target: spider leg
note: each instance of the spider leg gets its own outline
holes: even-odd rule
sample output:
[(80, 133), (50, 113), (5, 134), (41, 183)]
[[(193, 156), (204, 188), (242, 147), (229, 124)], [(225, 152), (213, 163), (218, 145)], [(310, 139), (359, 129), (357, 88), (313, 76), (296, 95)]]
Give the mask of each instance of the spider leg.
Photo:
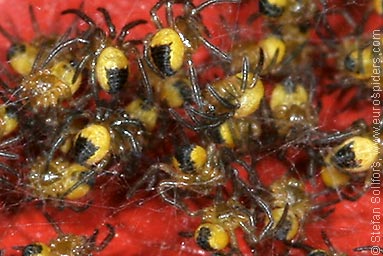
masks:
[(62, 200), (64, 200), (66, 197), (67, 196), (83, 184), (86, 183), (87, 183), (93, 179), (97, 173), (96, 174), (96, 170), (91, 169), (93, 170), (88, 171), (85, 175), (81, 177), (81, 180), (77, 181), (74, 185), (62, 194), (59, 199)]
[(190, 57), (187, 61), (189, 74), (189, 78), (191, 83), (192, 89), (192, 97), (194, 101), (197, 105), (199, 109), (201, 109), (203, 105), (201, 91), (200, 87), (198, 83), (197, 73), (193, 62), (191, 58)]
[(87, 246), (91, 247), (95, 246), (96, 240), (99, 233), (99, 229), (96, 228), (93, 232), (91, 236), (87, 239), (86, 244)]
[(79, 213), (83, 212), (89, 208), (93, 202), (92, 200), (87, 201), (85, 204), (80, 206), (69, 203), (64, 201), (65, 200), (60, 200), (60, 203), (63, 204), (58, 207), (61, 209), (63, 209), (68, 208), (77, 213)]
[[(186, 204), (179, 199), (178, 200), (177, 193), (177, 189), (180, 187), (186, 187), (190, 184), (188, 184), (184, 182), (170, 181), (166, 181), (167, 180), (160, 182), (160, 183), (157, 188), (158, 193), (164, 201), (173, 206), (183, 211), (189, 215), (191, 216), (196, 213), (194, 213), (188, 208)], [(169, 196), (169, 191), (173, 191), (174, 196), (172, 197)]]
[(216, 55), (218, 57), (222, 59), (223, 61), (230, 62), (232, 61), (232, 59), (231, 55), (227, 53), (220, 49), (210, 42), (203, 37), (201, 36), (199, 36), (199, 39), (206, 48), (212, 51), (212, 53)]
[[(73, 44), (81, 43), (84, 44), (90, 44), (90, 41), (80, 38), (73, 38), (75, 39), (70, 39), (66, 41), (61, 43), (54, 48), (49, 54), (48, 56), (43, 63), (42, 62), (41, 68), (44, 68), (58, 53), (67, 47)], [(75, 79), (74, 81), (76, 81)]]
[(276, 65), (279, 53), (279, 49), (278, 48), (275, 52), (275, 53), (272, 58), (269, 64), (264, 70), (266, 73), (266, 71), (269, 72), (272, 70), (274, 65)]
[(142, 177), (131, 186), (126, 194), (126, 198), (129, 199), (133, 197), (135, 192), (148, 180), (154, 176), (158, 171), (158, 166), (156, 165), (152, 165), (145, 173)]
[(33, 6), (30, 4), (29, 3), (28, 9), (33, 30), (36, 35), (42, 35), (39, 24), (37, 21), (37, 20)]
[(142, 150), (141, 151), (141, 146), (140, 144), (135, 137), (135, 134), (128, 130), (125, 129), (121, 131), (124, 135), (128, 137), (130, 144), (132, 148), (132, 152), (135, 154), (136, 154), (140, 155)]
[[(2, 189), (4, 189), (4, 186), (3, 185), (7, 186), (11, 189), (14, 189), (15, 188), (15, 184), (14, 184), (7, 179), (2, 177), (0, 177), (0, 184), (2, 184)], [(0, 168), (3, 168), (1, 165)]]
[(163, 28), (163, 24), (161, 22), (157, 13), (160, 8), (166, 3), (168, 3), (169, 0), (160, 0), (151, 8), (150, 12), (151, 18), (157, 29), (161, 29)]
[(249, 219), (250, 223), (248, 224), (247, 224), (240, 222), (240, 225), (242, 229), (245, 232), (246, 236), (246, 240), (249, 240), (249, 244), (252, 245), (257, 245), (255, 244), (259, 243), (259, 239), (256, 237), (255, 232), (255, 226), (256, 224), (254, 218), (251, 214), (252, 213), (247, 213), (251, 215), (249, 215)]
[(77, 16), (85, 22), (91, 27), (95, 27), (97, 26), (93, 19), (90, 18), (90, 17), (80, 10), (76, 9), (67, 9), (63, 11), (62, 10), (61, 15), (72, 14), (76, 15)]
[(43, 210), (43, 214), (44, 216), (47, 220), (52, 226), (55, 231), (58, 235), (59, 236), (65, 235), (64, 234), (64, 233), (57, 223), (48, 212), (44, 211)]
[(22, 138), (23, 137), (19, 135), (14, 137), (8, 138), (0, 142), (0, 148), (4, 148), (8, 147), (13, 144), (19, 142)]
[(257, 83), (260, 75), (263, 69), (264, 65), (265, 56), (264, 52), (262, 48), (260, 48), (259, 51), (259, 60), (256, 67), (252, 72), (253, 74), (253, 79), (250, 88), (253, 88)]
[(17, 177), (20, 177), (21, 176), (20, 173), (19, 173), (14, 169), (3, 163), (0, 163), (0, 168), (13, 175)]
[(210, 127), (215, 127), (220, 125), (233, 116), (233, 114), (234, 113), (230, 112), (219, 114), (211, 114), (200, 111), (194, 108), (190, 105), (189, 104), (185, 104), (185, 108), (184, 106), (186, 112), (191, 118), (193, 117), (197, 117), (202, 118), (206, 121), (209, 121), (214, 122), (207, 125)]
[(167, 1), (166, 4), (165, 8), (166, 12), (166, 17), (167, 23), (170, 28), (172, 28), (174, 27), (174, 23), (175, 19), (174, 20), (173, 6), (173, 2), (175, 1)]
[(109, 31), (109, 36), (112, 40), (113, 39), (116, 37), (116, 28), (112, 21), (111, 17), (108, 11), (104, 8), (99, 7), (99, 8), (96, 9), (103, 14), (104, 19)]
[(96, 70), (96, 66), (98, 54), (92, 56), (90, 74), (88, 80), (89, 80), (88, 83), (90, 84), (92, 93), (96, 103), (96, 107), (101, 105), (101, 102), (99, 96), (99, 89), (97, 85)]
[(340, 198), (346, 200), (353, 202), (357, 201), (360, 198), (366, 193), (366, 189), (361, 189), (363, 190), (359, 191), (356, 193), (351, 194), (344, 191), (340, 191)]
[(242, 80), (240, 89), (242, 93), (244, 93), (246, 89), (249, 76), (249, 58), (246, 56), (243, 57), (242, 68), (242, 72), (241, 70), (242, 75), (241, 80)]
[(353, 136), (357, 136), (366, 132), (367, 128), (367, 125), (363, 119), (359, 119), (352, 124), (350, 128), (345, 131), (341, 132), (337, 132), (326, 134), (322, 137), (313, 140), (312, 142), (313, 146), (317, 147), (321, 147), (325, 146), (329, 144), (338, 143), (349, 138)]
[(131, 22), (123, 26), (120, 33), (117, 38), (117, 45), (121, 45), (123, 42), (125, 38), (129, 33), (130, 30), (137, 26), (142, 24), (146, 24), (147, 22), (146, 20), (140, 19)]
[[(92, 55), (93, 54), (88, 54), (82, 58), (80, 62), (78, 62), (76, 69), (71, 82), (74, 84), (77, 80), (84, 69), (90, 57), (91, 59)], [(90, 44), (88, 44), (89, 47), (84, 48), (90, 51)]]
[(182, 125), (189, 129), (193, 131), (197, 131), (200, 130), (198, 124), (191, 124), (189, 123), (181, 117), (181, 115), (177, 113), (174, 109), (170, 108), (168, 110), (171, 116), (178, 122)]
[(336, 255), (336, 251), (331, 241), (328, 236), (324, 230), (321, 230), (321, 235), (324, 242), (331, 252), (332, 253), (335, 255)]
[(261, 183), (257, 174), (256, 171), (251, 168), (246, 162), (241, 159), (235, 159), (235, 162), (239, 164), (244, 168), (248, 175), (250, 184), (258, 188), (259, 188), (263, 187), (262, 183)]
[(257, 195), (256, 196), (257, 192), (253, 189), (248, 186), (238, 177), (238, 173), (236, 174), (237, 178), (237, 181), (247, 193), (250, 198), (254, 200), (257, 205), (263, 210), (266, 215), (268, 219), (268, 223), (263, 229), (258, 238), (258, 241), (260, 241), (269, 234), (269, 232), (273, 230), (274, 222), (275, 224), (270, 207), (267, 202)]
[(273, 229), (273, 236), (277, 236), (276, 237), (278, 240), (278, 235), (277, 233), (282, 230), (283, 231), (284, 226), (288, 216), (289, 211), (289, 207), (290, 207), (288, 203), (287, 202), (284, 208), (283, 212), (279, 220), (276, 224), (274, 228)]
[(49, 167), (49, 164), (52, 160), (57, 149), (62, 145), (69, 134), (70, 126), (72, 123), (74, 118), (81, 116), (83, 116), (84, 115), (80, 113), (76, 111), (76, 112), (69, 114), (69, 115), (62, 126), (58, 133), (59, 134), (57, 139), (53, 142), (53, 144), (51, 148), (47, 154), (45, 164), (45, 170), (47, 171)]
[(247, 24), (250, 25), (260, 17), (263, 15), (259, 12), (256, 13), (254, 13), (250, 15), (249, 16), (247, 20)]
[(240, 251), (237, 238), (234, 230), (232, 229), (228, 230), (228, 231), (230, 239), (230, 249), (231, 247), (230, 253), (234, 253), (234, 255), (242, 255), (241, 251)]
[[(108, 230), (108, 234), (99, 245), (95, 245), (95, 240), (96, 239), (91, 239), (94, 241), (93, 246), (94, 244), (94, 250), (92, 251), (96, 251), (99, 252), (105, 249), (111, 241), (115, 236), (116, 235), (115, 230), (115, 229), (111, 224), (107, 223), (105, 224)], [(97, 237), (97, 232), (96, 235)], [(94, 232), (93, 234), (95, 234)]]
[[(153, 89), (149, 80), (149, 78), (144, 66), (142, 59), (143, 58), (137, 57), (137, 61), (138, 67), (141, 74), (142, 80), (146, 94), (146, 98), (147, 102), (151, 105), (155, 104), (154, 103)], [(137, 48), (133, 46), (131, 49), (137, 55), (135, 56), (139, 56)]]
[(20, 42), (21, 41), (22, 41), (19, 37), (11, 34), (7, 31), (1, 26), (0, 27), (0, 33), (12, 44), (16, 44)]
[[(206, 88), (211, 95), (225, 108), (231, 110), (235, 110), (240, 107), (237, 105), (239, 104), (233, 104), (228, 100), (220, 95), (219, 94), (213, 86), (209, 84), (208, 83)], [(235, 96), (233, 95), (230, 97), (235, 98)]]
[(241, 0), (207, 0), (194, 8), (191, 12), (190, 16), (193, 16), (198, 14), (204, 9), (209, 6), (213, 4), (220, 3), (241, 3)]

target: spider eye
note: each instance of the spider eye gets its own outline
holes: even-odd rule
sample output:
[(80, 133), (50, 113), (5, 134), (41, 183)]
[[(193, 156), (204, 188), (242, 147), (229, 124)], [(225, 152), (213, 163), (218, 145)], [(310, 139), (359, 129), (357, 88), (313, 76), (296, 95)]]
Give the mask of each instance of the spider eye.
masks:
[(129, 74), (129, 67), (130, 63), (124, 52), (119, 49), (115, 47), (105, 47), (100, 54), (97, 59), (95, 71), (96, 77), (102, 89), (113, 94), (119, 92), (127, 82)]
[(208, 251), (219, 250), (224, 249), (229, 243), (229, 236), (225, 229), (220, 225), (216, 224), (209, 223), (205, 223), (201, 225), (200, 225), (195, 232), (195, 236), (194, 236), (197, 244), (203, 249)]
[(184, 57), (185, 47), (183, 42), (179, 35), (175, 30), (168, 28), (164, 28), (155, 33), (150, 42), (149, 46), (151, 61), (162, 74), (166, 76), (171, 76), (175, 74), (182, 66), (184, 61)]
[(76, 163), (91, 165), (96, 164), (102, 160), (110, 150), (111, 140), (109, 129), (102, 125), (92, 124), (86, 127), (79, 132), (76, 136), (74, 143), (74, 155)]

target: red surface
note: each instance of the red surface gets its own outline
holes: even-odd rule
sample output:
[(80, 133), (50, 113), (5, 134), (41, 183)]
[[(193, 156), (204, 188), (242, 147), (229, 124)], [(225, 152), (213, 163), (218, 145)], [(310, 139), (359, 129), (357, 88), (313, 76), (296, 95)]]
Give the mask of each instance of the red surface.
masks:
[[(119, 209), (115, 207), (115, 201), (121, 203), (121, 192), (118, 187), (126, 185), (116, 180), (92, 192), (91, 198), (95, 198), (95, 202), (91, 208), (82, 213), (75, 213), (67, 210), (55, 213), (54, 217), (64, 232), (88, 235), (92, 234), (95, 227), (100, 229), (100, 240), (106, 235), (106, 229), (102, 224), (110, 222), (116, 229), (116, 236), (109, 245), (100, 255), (210, 255), (197, 247), (192, 238), (185, 238), (177, 234), (182, 231), (192, 232), (198, 224), (198, 219), (191, 219), (181, 212), (163, 202), (158, 195), (150, 194), (150, 198), (145, 194), (140, 194), (131, 201), (122, 202), (123, 208)], [(323, 228), (327, 233), (336, 249), (353, 255), (352, 248), (370, 244), (372, 228), (371, 223), (373, 207), (380, 207), (381, 213), (380, 231), (383, 235), (383, 204), (372, 204), (370, 200), (372, 196), (370, 191), (355, 203), (345, 201), (336, 205), (336, 211), (323, 221), (308, 223), (306, 231), (307, 244), (320, 247), (326, 248), (320, 236), (320, 232)], [(44, 33), (53, 33), (66, 25), (72, 19), (60, 17), (60, 11), (67, 8), (75, 8), (79, 6), (79, 0), (63, 1), (36, 0), (18, 0), (13, 2), (9, 1), (0, 1), (0, 22), (7, 30), (16, 31), (26, 40), (33, 38), (28, 12), (28, 2), (35, 7), (37, 18)], [(43, 216), (31, 203), (22, 206), (14, 213), (0, 212), (0, 247), (6, 250), (6, 255), (18, 254), (11, 246), (25, 245), (35, 241), (48, 241), (56, 236), (53, 229)], [(106, 1), (94, 0), (85, 3), (85, 11), (98, 20), (101, 16), (94, 10), (100, 6), (105, 7), (111, 14), (118, 28), (127, 22), (140, 18), (150, 20), (148, 12), (155, 1)], [(355, 119), (364, 118), (370, 123), (372, 117), (370, 104), (363, 104), (356, 109), (336, 113), (342, 103), (335, 99), (340, 92), (336, 92), (322, 99), (325, 107), (322, 111), (320, 116), (322, 128), (326, 130), (347, 128)], [(209, 16), (220, 12), (226, 16), (235, 18), (240, 15), (245, 17), (253, 12), (248, 8), (239, 13), (234, 7), (229, 14), (227, 8), (215, 6), (205, 10), (208, 14), (207, 25), (213, 33), (216, 44), (221, 47), (231, 47), (222, 39), (223, 31), (216, 15)], [(266, 177), (283, 173), (283, 166), (266, 157), (258, 163), (258, 172)], [(0, 36), (0, 59), (5, 60), (4, 53), (9, 44), (4, 38)], [(133, 31), (139, 38), (154, 29), (150, 22), (139, 31)], [(271, 245), (264, 255), (272, 255), (275, 247)], [(295, 250), (296, 256), (301, 254)], [(360, 255), (370, 255), (366, 252)], [(202, 53), (199, 61), (203, 60)], [(376, 20), (382, 17), (375, 16)]]

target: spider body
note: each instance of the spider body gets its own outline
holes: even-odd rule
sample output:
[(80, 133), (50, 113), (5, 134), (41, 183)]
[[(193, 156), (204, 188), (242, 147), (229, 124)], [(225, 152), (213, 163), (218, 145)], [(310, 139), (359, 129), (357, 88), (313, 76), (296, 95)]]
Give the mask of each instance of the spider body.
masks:
[(31, 73), (36, 60), (43, 50), (41, 49), (47, 47), (49, 48), (53, 46), (56, 40), (55, 36), (49, 35), (43, 35), (40, 30), (33, 6), (29, 4), (29, 14), (33, 29), (35, 34), (35, 38), (29, 42), (22, 40), (19, 36), (13, 35), (8, 32), (2, 27), (0, 25), (0, 32), (3, 36), (7, 38), (11, 44), (6, 53), (6, 58), (9, 64), (14, 71), (21, 76), (25, 76)]
[[(246, 57), (249, 61), (249, 67), (251, 72), (254, 72), (259, 65), (262, 60), (262, 65), (261, 69), (260, 74), (266, 74), (275, 73), (283, 62), (286, 57), (288, 50), (285, 41), (280, 37), (276, 35), (269, 35), (256, 43), (252, 42), (242, 43), (236, 44), (231, 51), (232, 57), (232, 61), (230, 67), (231, 72), (239, 72), (243, 66), (243, 59)], [(262, 52), (262, 57), (261, 54), (261, 50)]]
[[(56, 158), (50, 162), (47, 171), (45, 168), (45, 159), (37, 159), (31, 167), (31, 171), (28, 175), (28, 183), (35, 197), (42, 200), (53, 199), (62, 199), (75, 200), (84, 197), (90, 190), (92, 182), (91, 180), (82, 180), (90, 170), (78, 164), (68, 162), (62, 158)], [(73, 188), (76, 184), (77, 188)]]
[(163, 79), (157, 79), (153, 84), (154, 89), (157, 95), (157, 98), (167, 106), (173, 108), (178, 108), (183, 106), (187, 102), (192, 102), (192, 88), (191, 83), (185, 73), (181, 70), (174, 75)]
[[(202, 21), (199, 12), (208, 6), (219, 3), (236, 3), (239, 1), (233, 0), (219, 0), (207, 1), (196, 7), (190, 0), (180, 0), (176, 1), (160, 0), (152, 7), (150, 13), (157, 30), (154, 35), (150, 35), (145, 45), (144, 54), (145, 59), (151, 69), (156, 73), (163, 78), (174, 75), (178, 71), (179, 71), (185, 62), (185, 59), (191, 60), (191, 56), (201, 44), (205, 45), (211, 51), (226, 61), (230, 59), (230, 57), (205, 39), (204, 35), (207, 30)], [(159, 18), (157, 12), (164, 4), (166, 8), (168, 27), (164, 27)], [(174, 18), (172, 7), (175, 2), (183, 5), (183, 14)]]
[(115, 236), (115, 231), (113, 226), (109, 224), (105, 224), (108, 230), (108, 234), (100, 244), (96, 244), (96, 239), (100, 230), (96, 229), (91, 236), (87, 237), (82, 235), (78, 235), (74, 234), (64, 233), (58, 225), (53, 220), (51, 216), (46, 213), (43, 213), (47, 219), (51, 224), (57, 233), (57, 237), (53, 239), (47, 244), (39, 242), (33, 243), (26, 246), (18, 246), (14, 248), (22, 251), (22, 256), (58, 256), (67, 255), (74, 256), (93, 255), (94, 252), (99, 252), (105, 249), (106, 247)]
[(34, 111), (38, 111), (42, 109), (54, 108), (58, 108), (63, 101), (66, 100), (71, 99), (80, 86), (81, 80), (81, 74), (74, 83), (72, 80), (76, 71), (76, 67), (72, 66), (71, 62), (62, 60), (56, 63), (51, 67), (33, 72), (29, 74), (22, 80), (20, 94), (20, 98), (27, 103), (31, 105)]
[(274, 228), (277, 228), (274, 232), (275, 238), (282, 240), (293, 240), (298, 234), (308, 213), (311, 209), (311, 205), (310, 198), (305, 191), (304, 184), (300, 181), (294, 178), (283, 178), (273, 182), (269, 189), (272, 197), (271, 202), (272, 214), (274, 221)]
[(136, 119), (131, 118), (128, 114), (123, 111), (118, 111), (115, 113), (110, 112), (110, 110), (105, 109), (106, 112), (97, 117), (94, 121), (89, 123), (84, 127), (78, 131), (74, 137), (72, 148), (72, 153), (76, 162), (86, 166), (96, 166), (101, 167), (107, 164), (111, 156), (118, 156), (125, 160), (129, 159), (129, 156), (136, 155), (140, 155), (145, 141), (144, 137), (146, 132), (142, 122)]
[(12, 133), (17, 129), (19, 124), (18, 123), (17, 116), (12, 109), (13, 108), (8, 108), (4, 106), (0, 106), (0, 138), (7, 136)]
[(238, 250), (238, 244), (235, 232), (236, 229), (241, 228), (249, 238), (249, 240), (256, 240), (255, 235), (255, 221), (253, 212), (245, 207), (235, 199), (229, 199), (229, 200), (215, 204), (214, 206), (208, 207), (202, 210), (202, 224), (197, 227), (194, 237), (197, 244), (203, 249), (207, 251), (217, 251), (225, 249), (229, 244), (234, 250)]
[(149, 179), (159, 171), (161, 171), (167, 174), (168, 178), (161, 180), (157, 186), (157, 191), (164, 201), (179, 208), (189, 213), (189, 210), (182, 200), (182, 199), (172, 197), (170, 191), (184, 191), (187, 193), (201, 195), (206, 195), (217, 187), (223, 184), (227, 179), (224, 166), (219, 153), (216, 149), (215, 144), (210, 144), (207, 148), (194, 144), (187, 144), (183, 146), (177, 147), (170, 164), (166, 163), (157, 163), (150, 166), (143, 177), (136, 182), (130, 189), (127, 195), (128, 198), (133, 196), (136, 191), (145, 181)]
[(245, 152), (253, 146), (260, 137), (262, 132), (261, 122), (258, 121), (256, 117), (250, 116), (251, 117), (237, 118), (230, 118), (226, 121), (220, 125), (208, 131), (208, 135), (210, 135), (213, 142), (226, 147), (233, 149), (238, 149), (242, 152)]
[[(264, 86), (258, 75), (258, 71), (262, 66), (263, 58), (261, 57), (257, 70), (253, 73), (249, 71), (248, 59), (244, 57), (242, 72), (234, 75), (230, 75), (222, 79), (215, 81), (211, 84), (207, 84), (206, 88), (201, 92), (195, 76), (195, 71), (191, 72), (192, 75), (190, 79), (192, 86), (192, 97), (197, 106), (186, 105), (185, 108), (186, 113), (194, 123), (187, 122), (172, 109), (170, 111), (173, 117), (188, 128), (197, 131), (205, 130), (208, 128), (215, 128), (221, 125), (230, 118), (239, 119), (249, 121), (256, 111), (260, 108), (264, 95)], [(263, 55), (261, 50), (261, 56)]]
[(110, 163), (112, 159), (118, 159), (124, 163), (128, 162), (131, 158), (140, 156), (146, 140), (146, 130), (142, 122), (129, 116), (123, 109), (113, 110), (109, 108), (102, 107), (98, 107), (95, 114), (89, 110), (82, 113), (77, 112), (69, 114), (67, 119), (61, 125), (61, 129), (58, 136), (55, 138), (51, 148), (47, 151), (47, 164), (53, 159), (56, 154), (59, 154), (58, 149), (68, 157), (75, 163), (92, 169), (95, 172), (102, 169)]
[(274, 125), (280, 137), (288, 141), (292, 141), (306, 133), (310, 133), (316, 126), (318, 122), (318, 116), (315, 107), (312, 106), (310, 91), (308, 91), (302, 83), (294, 81), (290, 78), (288, 78), (281, 83), (276, 84), (272, 91), (269, 104)]
[[(324, 157), (324, 165), (321, 169), (320, 175), (322, 180), (327, 187), (337, 190), (342, 197), (353, 201), (360, 197), (369, 186), (371, 182), (371, 176), (374, 170), (375, 170), (381, 166), (379, 159), (379, 150), (382, 144), (368, 136), (364, 136), (360, 135), (353, 136), (341, 142), (333, 147)], [(349, 189), (354, 190), (354, 185), (358, 184), (361, 178), (365, 179), (362, 190), (356, 195), (350, 196), (345, 192)]]
[(116, 36), (116, 30), (109, 13), (106, 9), (99, 7), (97, 9), (103, 16), (108, 29), (108, 33), (96, 25), (95, 21), (80, 10), (74, 9), (67, 9), (62, 12), (63, 15), (70, 14), (74, 14), (86, 22), (89, 26), (88, 30), (84, 33), (84, 37), (89, 40), (90, 44), (82, 50), (83, 58), (80, 67), (82, 69), (88, 64), (90, 71), (92, 89), (97, 97), (97, 89), (96, 82), (105, 91), (111, 94), (116, 94), (122, 90), (127, 83), (129, 78), (131, 65), (127, 55), (127, 51), (132, 51), (139, 62), (139, 67), (142, 71), (142, 66), (138, 52), (134, 44), (138, 42), (133, 40), (125, 42), (125, 37), (128, 35), (129, 31), (135, 27), (146, 23), (146, 20), (136, 20), (124, 25), (119, 34)]

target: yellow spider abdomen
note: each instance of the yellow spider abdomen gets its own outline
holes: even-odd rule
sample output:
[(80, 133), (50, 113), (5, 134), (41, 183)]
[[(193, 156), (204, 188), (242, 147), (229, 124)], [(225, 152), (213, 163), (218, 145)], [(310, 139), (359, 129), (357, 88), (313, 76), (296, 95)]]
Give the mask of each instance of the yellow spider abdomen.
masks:
[(153, 63), (163, 75), (167, 76), (171, 76), (175, 74), (182, 66), (184, 62), (184, 58), (185, 48), (184, 44), (178, 33), (174, 30), (169, 28), (165, 28), (158, 31), (152, 38), (149, 46), (150, 48), (150, 56)]
[(377, 160), (379, 153), (379, 147), (374, 141), (369, 138), (359, 136), (355, 136), (345, 141), (340, 145), (335, 148), (331, 154), (331, 163), (337, 167), (345, 171), (353, 173), (358, 172), (363, 172), (369, 170), (372, 164)]
[(109, 129), (102, 125), (94, 124), (90, 124), (79, 132), (76, 137), (74, 143), (74, 156), (77, 162), (81, 164), (85, 164), (90, 165), (96, 164), (102, 160), (106, 156), (110, 149), (111, 145), (111, 138), (110, 134)]
[(286, 53), (286, 45), (283, 40), (275, 36), (270, 36), (258, 42), (258, 46), (263, 50), (265, 60), (264, 61), (264, 67), (267, 68), (274, 62), (273, 65), (277, 65), (280, 64), (284, 57)]
[(7, 59), (11, 67), (18, 73), (23, 76), (27, 75), (32, 71), (32, 67), (38, 53), (38, 49), (35, 47), (29, 44), (13, 44), (10, 48), (7, 53)]
[(179, 148), (177, 149), (174, 157), (173, 158), (173, 164), (176, 169), (180, 172), (187, 173), (191, 173), (202, 168), (206, 164), (207, 158), (207, 154), (206, 150), (202, 147), (197, 145), (191, 144), (192, 145), (187, 145)]
[(115, 47), (108, 47), (103, 49), (97, 59), (95, 72), (97, 80), (101, 88), (107, 92), (112, 93), (117, 93), (127, 82), (129, 74), (129, 67), (130, 63), (127, 57), (123, 51)]
[(195, 232), (195, 236), (194, 236), (197, 243), (202, 249), (210, 251), (215, 250), (221, 250), (225, 248), (229, 243), (230, 239), (228, 234), (224, 228), (220, 225), (211, 223), (204, 223), (199, 226)]

